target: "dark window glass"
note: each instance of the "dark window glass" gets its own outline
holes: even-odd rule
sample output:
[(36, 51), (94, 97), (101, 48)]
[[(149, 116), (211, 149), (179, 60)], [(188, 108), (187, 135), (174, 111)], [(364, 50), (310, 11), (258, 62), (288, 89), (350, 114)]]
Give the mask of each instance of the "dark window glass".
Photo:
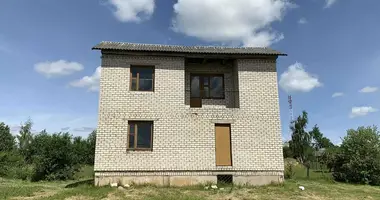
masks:
[(134, 91), (153, 91), (154, 83), (154, 67), (142, 66), (131, 66), (131, 90)]
[(203, 77), (203, 84), (204, 86), (208, 86), (209, 84), (209, 78), (210, 77), (207, 76)]
[(128, 145), (130, 145), (127, 147), (131, 148), (134, 148), (135, 136), (135, 124), (130, 124), (129, 127), (129, 137), (128, 141), (129, 141)]
[(201, 97), (208, 98), (210, 97), (210, 94), (209, 87), (204, 87), (203, 90), (203, 96)]
[(152, 91), (153, 87), (153, 79), (141, 79), (140, 77), (139, 82), (139, 91)]
[(138, 126), (137, 143), (137, 148), (151, 148), (151, 124), (149, 123), (139, 123)]
[(200, 85), (199, 76), (192, 76), (191, 79), (191, 97), (195, 98), (199, 98), (200, 96)]
[(219, 76), (212, 76), (210, 80), (211, 84), (210, 88), (210, 96), (214, 98), (223, 98), (224, 96), (223, 81), (223, 77)]

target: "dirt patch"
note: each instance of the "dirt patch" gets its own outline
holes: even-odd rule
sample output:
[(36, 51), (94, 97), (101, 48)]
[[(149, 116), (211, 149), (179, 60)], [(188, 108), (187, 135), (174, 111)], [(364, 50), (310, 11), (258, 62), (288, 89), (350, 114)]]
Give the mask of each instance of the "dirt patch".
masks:
[(118, 192), (112, 192), (108, 194), (106, 198), (100, 199), (103, 200), (122, 200), (122, 199), (119, 195), (118, 197)]
[(79, 195), (78, 196), (68, 197), (70, 198), (65, 198), (65, 200), (89, 200), (93, 199), (93, 198), (85, 196)]
[(37, 199), (41, 198), (48, 197), (55, 195), (57, 192), (58, 191), (47, 190), (46, 191), (42, 191), (33, 193), (31, 196), (25, 197), (20, 196), (18, 197), (14, 197), (10, 199), (14, 200), (30, 200)]

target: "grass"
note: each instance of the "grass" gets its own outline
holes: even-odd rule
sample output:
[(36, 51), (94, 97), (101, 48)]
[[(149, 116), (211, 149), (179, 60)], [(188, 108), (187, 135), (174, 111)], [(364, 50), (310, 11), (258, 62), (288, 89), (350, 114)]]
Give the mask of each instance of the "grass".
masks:
[[(372, 199), (380, 199), (380, 187), (375, 187), (363, 185), (357, 185), (338, 183), (332, 181), (329, 173), (321, 173), (310, 170), (310, 179), (306, 179), (306, 170), (300, 166), (295, 168), (295, 174), (294, 179), (288, 180), (283, 184), (258, 187), (245, 187), (225, 185), (223, 190), (205, 190), (203, 186), (177, 188), (173, 187), (156, 187), (148, 185), (142, 186), (136, 186), (122, 190), (116, 188), (104, 187), (95, 187), (87, 181), (83, 181), (82, 184), (73, 184), (73, 181), (59, 182), (42, 182), (34, 183), (18, 180), (0, 179), (0, 199), (26, 200), (99, 200), (97, 199), (108, 200), (137, 199), (152, 200), (158, 200), (162, 199), (171, 200), (214, 200), (229, 199), (233, 200), (244, 199), (261, 199), (265, 200), (274, 199), (292, 199), (331, 200), (336, 199), (349, 200)], [(83, 173), (85, 174), (92, 169), (86, 168)], [(305, 190), (301, 191), (298, 186), (304, 186)], [(81, 178), (89, 177), (85, 175), (80, 175)], [(72, 187), (65, 187), (70, 184)]]

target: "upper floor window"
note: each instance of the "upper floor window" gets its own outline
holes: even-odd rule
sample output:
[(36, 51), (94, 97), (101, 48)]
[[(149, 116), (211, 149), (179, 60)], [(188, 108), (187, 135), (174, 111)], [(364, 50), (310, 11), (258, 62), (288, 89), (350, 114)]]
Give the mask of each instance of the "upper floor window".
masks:
[(224, 88), (224, 78), (223, 74), (218, 75), (206, 74), (197, 75), (193, 74), (195, 75), (191, 75), (191, 82), (190, 80), (191, 88), (191, 98), (212, 99), (224, 99), (225, 95)]
[(154, 66), (131, 66), (130, 71), (130, 90), (133, 91), (154, 91)]

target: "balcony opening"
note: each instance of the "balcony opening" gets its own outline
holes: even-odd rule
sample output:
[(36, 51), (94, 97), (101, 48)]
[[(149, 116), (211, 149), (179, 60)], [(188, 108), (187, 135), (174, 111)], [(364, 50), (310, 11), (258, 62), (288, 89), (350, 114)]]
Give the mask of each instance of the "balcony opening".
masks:
[(200, 59), (192, 58), (185, 61), (185, 103), (191, 107), (230, 108), (237, 108), (238, 104), (237, 67), (234, 60), (212, 59)]

